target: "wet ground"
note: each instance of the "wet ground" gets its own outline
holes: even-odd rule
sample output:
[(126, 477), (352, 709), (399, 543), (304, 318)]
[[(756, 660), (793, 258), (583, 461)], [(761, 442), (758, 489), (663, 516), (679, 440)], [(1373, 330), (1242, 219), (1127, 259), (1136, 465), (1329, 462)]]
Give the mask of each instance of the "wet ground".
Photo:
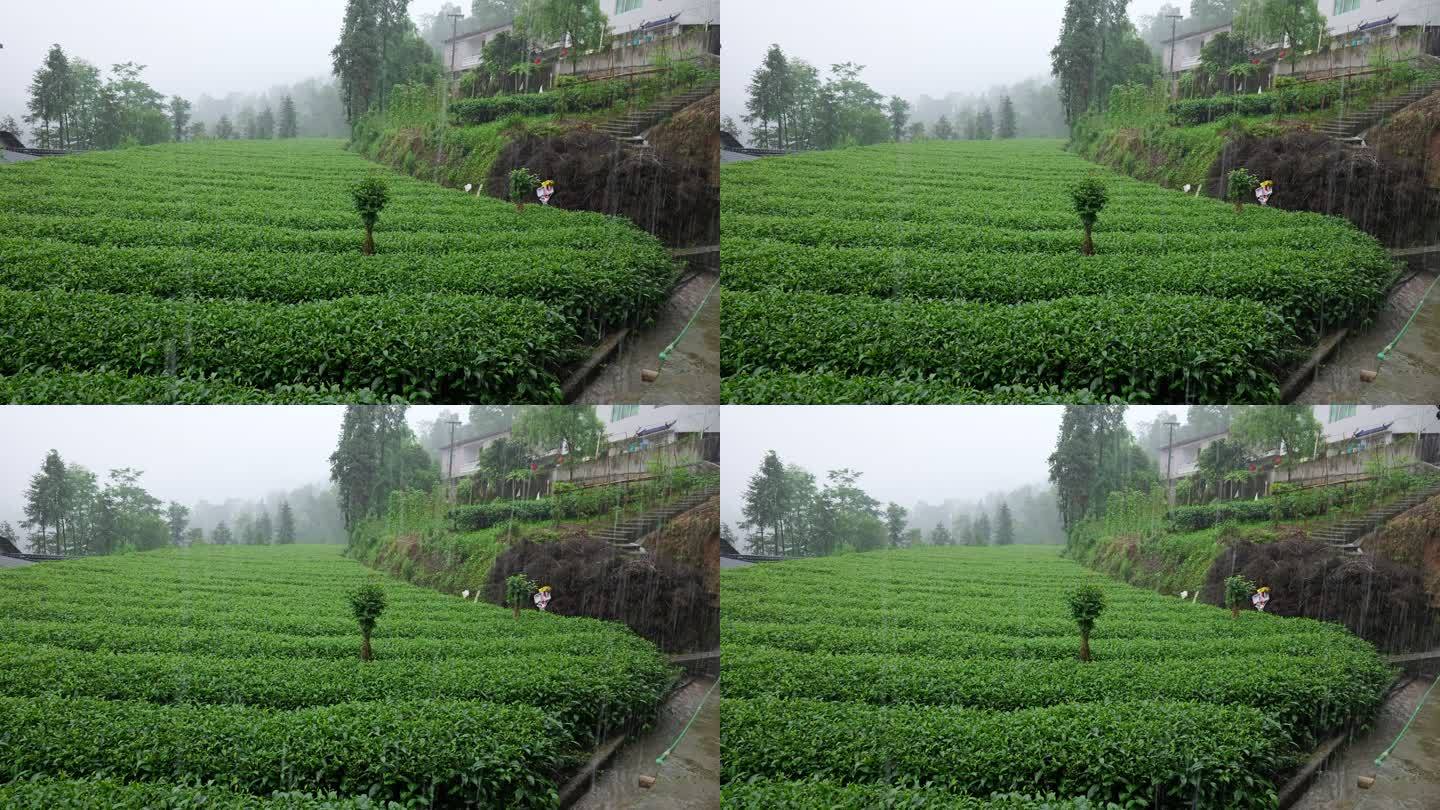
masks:
[[(654, 325), (637, 336), (632, 336), (580, 395), (578, 402), (593, 404), (709, 404), (719, 402), (720, 352), (720, 306), (718, 289), (711, 293), (718, 280), (718, 273), (704, 272), (692, 277), (677, 288), (660, 312)], [(684, 335), (661, 367), (659, 355), (683, 331)], [(640, 374), (645, 369), (658, 369), (661, 373), (655, 382), (645, 383)], [(690, 323), (697, 310), (700, 314)]]
[[(1440, 395), (1440, 285), (1435, 288), (1418, 313), (1422, 298), (1436, 278), (1436, 272), (1418, 274), (1393, 292), (1387, 305), (1368, 332), (1352, 334), (1317, 371), (1316, 379), (1297, 397), (1296, 402), (1304, 404), (1324, 404), (1334, 402), (1380, 404), (1435, 402)], [(1408, 331), (1382, 365), (1376, 356), (1405, 326), (1412, 313), (1417, 313)], [(1360, 370), (1378, 370), (1376, 382), (1366, 383), (1360, 379)]]
[[(1434, 690), (1395, 749), (1381, 765), (1376, 766), (1373, 761), (1393, 742), (1433, 682), (1427, 679), (1417, 679), (1398, 692), (1382, 707), (1372, 732), (1344, 748), (1317, 777), (1310, 789), (1293, 805), (1293, 810), (1434, 810), (1440, 807), (1440, 686)], [(1369, 789), (1358, 788), (1359, 776), (1375, 776), (1375, 784)]]
[[(574, 810), (611, 810), (615, 808), (633, 808), (637, 810), (713, 810), (719, 807), (720, 735), (719, 688), (705, 695), (715, 681), (699, 677), (680, 690), (662, 707), (650, 732), (631, 737), (606, 768), (600, 771), (592, 788), (573, 806)], [(661, 766), (654, 761), (680, 734), (693, 715), (694, 721), (683, 739)], [(656, 776), (656, 785), (647, 789), (638, 786), (639, 775)]]

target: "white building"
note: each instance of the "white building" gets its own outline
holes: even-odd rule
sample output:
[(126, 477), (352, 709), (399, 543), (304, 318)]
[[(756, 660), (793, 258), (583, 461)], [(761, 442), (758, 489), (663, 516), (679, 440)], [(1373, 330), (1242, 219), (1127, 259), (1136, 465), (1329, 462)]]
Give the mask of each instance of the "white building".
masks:
[(453, 37), (445, 40), (441, 57), (449, 73), (454, 74), (480, 66), (484, 47), (500, 34), (513, 31), (513, 22)]
[(452, 445), (443, 446), (438, 450), (442, 476), (447, 481), (470, 475), (477, 471), (479, 458), (483, 450), (500, 440), (509, 438), (510, 432), (506, 430), (477, 437), (457, 441)]
[[(1352, 69), (1365, 66), (1368, 58), (1368, 46), (1405, 37), (1406, 41), (1397, 50), (1425, 49), (1426, 40), (1418, 34), (1431, 27), (1440, 27), (1440, 0), (1317, 0), (1318, 8), (1327, 21), (1328, 31), (1332, 38), (1329, 53), (1311, 55), (1300, 60), (1299, 72), (1331, 67)], [(1162, 48), (1160, 65), (1167, 73), (1172, 69), (1171, 52), (1174, 51), (1173, 71), (1177, 74), (1199, 67), (1201, 48), (1218, 34), (1231, 31), (1234, 25), (1227, 23), (1177, 35), (1173, 44), (1167, 39)], [(1358, 49), (1357, 53), (1347, 53), (1347, 49)], [(1284, 72), (1291, 72), (1288, 65)]]
[(1208, 446), (1229, 436), (1227, 430), (1186, 439), (1175, 441), (1173, 448), (1164, 445), (1158, 449), (1158, 464), (1161, 476), (1165, 477), (1169, 470), (1167, 481), (1173, 481), (1191, 475), (1198, 470), (1198, 455)]
[(616, 45), (635, 46), (677, 35), (686, 28), (698, 26), (718, 26), (720, 22), (720, 0), (600, 0), (602, 11), (608, 15), (612, 34), (616, 39)]
[(1322, 426), (1326, 443), (1332, 446), (1342, 445), (1342, 452), (1352, 452), (1393, 443), (1398, 437), (1440, 434), (1440, 415), (1437, 406), (1415, 405), (1331, 405), (1313, 405), (1316, 418)]

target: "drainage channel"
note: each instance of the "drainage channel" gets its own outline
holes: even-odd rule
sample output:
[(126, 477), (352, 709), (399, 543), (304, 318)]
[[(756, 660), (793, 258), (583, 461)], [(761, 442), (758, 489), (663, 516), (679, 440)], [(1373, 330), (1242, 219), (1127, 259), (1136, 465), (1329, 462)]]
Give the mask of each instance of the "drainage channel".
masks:
[[(588, 790), (571, 805), (572, 810), (611, 810), (615, 808), (633, 808), (637, 810), (712, 810), (719, 807), (719, 738), (720, 732), (719, 691), (711, 677), (699, 677), (692, 680), (674, 693), (658, 712), (653, 726), (647, 732), (630, 735), (623, 746), (593, 776)], [(640, 785), (642, 776), (654, 778), (653, 785), (647, 788)]]
[[(1289, 806), (1291, 810), (1432, 810), (1440, 806), (1440, 687), (1431, 691), (1435, 679), (1421, 676), (1410, 681), (1393, 692), (1381, 708), (1370, 731), (1341, 748), (1318, 773), (1310, 787)], [(1368, 788), (1359, 786), (1370, 778), (1374, 780)]]

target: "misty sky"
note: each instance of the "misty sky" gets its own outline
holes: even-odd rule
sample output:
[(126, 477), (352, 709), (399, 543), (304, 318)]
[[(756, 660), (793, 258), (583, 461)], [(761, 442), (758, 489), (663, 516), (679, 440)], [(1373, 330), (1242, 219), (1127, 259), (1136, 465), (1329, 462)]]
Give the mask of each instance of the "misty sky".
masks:
[[(738, 530), (746, 485), (768, 451), (774, 449), (783, 462), (798, 464), (813, 473), (821, 485), (828, 470), (846, 467), (864, 472), (859, 485), (881, 502), (894, 501), (908, 508), (921, 500), (937, 505), (948, 498), (975, 499), (994, 492), (1047, 481), (1047, 459), (1054, 447), (1064, 406), (754, 406), (723, 409), (722, 468), (722, 520)], [(1140, 421), (1153, 420), (1162, 409), (1184, 416), (1185, 406), (1130, 406), (1125, 417), (1133, 432)]]
[[(50, 449), (57, 449), (65, 461), (79, 463), (97, 474), (102, 482), (110, 469), (129, 466), (145, 470), (140, 482), (154, 496), (192, 506), (200, 499), (219, 504), (229, 498), (258, 498), (273, 492), (329, 481), (328, 457), (335, 449), (344, 406), (257, 406), (51, 407), (6, 406), (0, 409), (0, 517), (16, 526), (23, 517), (23, 492)], [(413, 427), (447, 409), (441, 406), (411, 406), (406, 419)]]
[[(939, 99), (950, 92), (978, 92), (1050, 73), (1049, 53), (1057, 40), (1065, 0), (1011, 0), (1003, 3), (945, 0), (915, 0), (903, 3), (880, 3), (866, 0), (723, 0), (722, 29), (722, 113), (741, 123), (749, 79), (771, 44), (779, 44), (788, 55), (808, 61), (826, 75), (830, 64), (852, 61), (867, 66), (862, 77), (882, 95), (898, 95), (913, 101), (922, 93)], [(1133, 0), (1130, 5), (1131, 18), (1154, 13), (1166, 0)], [(1188, 9), (1188, 0), (1176, 3)]]
[[(166, 0), (69, 0), (57, 3), (9, 1), (0, 20), (0, 117), (9, 114), (20, 120), (25, 112), (29, 83), (51, 45), (59, 43), (68, 55), (83, 58), (108, 73), (111, 64), (133, 61), (148, 66), (143, 75), (158, 92), (194, 99), (203, 93), (220, 98), (231, 92), (254, 92), (331, 73), (330, 52), (338, 38), (346, 0), (254, 0), (243, 4), (183, 3)], [(440, 0), (415, 4), (412, 9), (415, 15), (440, 8)]]

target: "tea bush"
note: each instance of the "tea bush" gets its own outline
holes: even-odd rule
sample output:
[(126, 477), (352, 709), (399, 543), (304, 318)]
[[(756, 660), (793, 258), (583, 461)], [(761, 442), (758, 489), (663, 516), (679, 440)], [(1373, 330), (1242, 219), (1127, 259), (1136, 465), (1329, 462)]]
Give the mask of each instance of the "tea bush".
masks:
[[(845, 149), (722, 166), (723, 397), (726, 402), (984, 402), (996, 388), (1056, 392), (1052, 399), (1115, 398), (1136, 402), (1269, 402), (1279, 398), (1279, 380), (1323, 333), (1373, 318), (1395, 273), (1380, 243), (1340, 219), (1251, 206), (1241, 217), (1223, 203), (1104, 173), (1108, 203), (1094, 230), (1096, 256), (1080, 256), (1083, 229), (1071, 206), (1070, 187), (1096, 168), (1050, 141), (999, 142), (932, 142)], [(814, 377), (866, 378), (867, 383), (841, 386)], [(890, 390), (867, 380), (898, 381)]]
[[(1274, 807), (1277, 777), (1316, 741), (1373, 713), (1394, 675), (1372, 646), (1336, 625), (1246, 611), (1234, 622), (1225, 612), (1110, 581), (1058, 556), (1058, 548), (1020, 546), (1003, 548), (923, 548), (779, 563), (722, 571), (722, 647), (725, 651), (722, 711), (722, 777), (727, 806), (859, 807), (1041, 807), (1037, 794), (1122, 806)], [(1108, 606), (1091, 634), (1092, 663), (1081, 663), (1067, 594), (1083, 583), (1100, 586)]]
[[(86, 788), (44, 778), (119, 779), (137, 786), (96, 785), (94, 795), (114, 795), (108, 806), (161, 806), (173, 791), (177, 806), (333, 808), (403, 806), (554, 807), (559, 800), (555, 779), (563, 766), (619, 726), (651, 715), (675, 674), (654, 646), (613, 623), (527, 612), (518, 623), (499, 607), (453, 598), (391, 580), (385, 586), (388, 608), (373, 633), (374, 661), (358, 661), (359, 636), (347, 596), (374, 574), (330, 546), (295, 545), (274, 547), (196, 547), (56, 563), (0, 572), (0, 804), (26, 806)], [(306, 794), (287, 804), (273, 797), (276, 792)]]
[(551, 402), (560, 399), (560, 382), (596, 340), (618, 327), (646, 322), (664, 301), (677, 272), (660, 242), (619, 218), (540, 207), (521, 218), (501, 201), (471, 196), (399, 175), (387, 175), (388, 202), (374, 229), (376, 256), (361, 256), (364, 233), (348, 188), (375, 168), (333, 140), (198, 142), (89, 154), (16, 166), (0, 175), (0, 339), (8, 354), (0, 368), (0, 400), (31, 403), (384, 401)]

